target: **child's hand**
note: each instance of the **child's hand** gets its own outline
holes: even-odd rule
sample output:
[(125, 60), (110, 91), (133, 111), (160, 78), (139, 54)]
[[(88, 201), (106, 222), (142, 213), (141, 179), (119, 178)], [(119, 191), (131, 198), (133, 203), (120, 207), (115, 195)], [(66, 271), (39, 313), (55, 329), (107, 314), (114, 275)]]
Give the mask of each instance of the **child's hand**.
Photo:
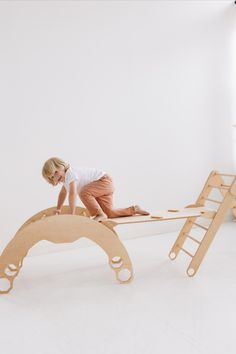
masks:
[(59, 209), (57, 209), (53, 211), (54, 215), (60, 215), (61, 214), (61, 210)]

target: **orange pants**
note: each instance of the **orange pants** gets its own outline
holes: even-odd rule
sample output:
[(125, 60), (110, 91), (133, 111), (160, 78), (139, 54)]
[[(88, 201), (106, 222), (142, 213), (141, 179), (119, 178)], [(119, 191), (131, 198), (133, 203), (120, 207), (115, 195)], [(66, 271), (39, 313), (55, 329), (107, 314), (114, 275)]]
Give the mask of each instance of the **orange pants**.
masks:
[(95, 216), (100, 215), (103, 211), (109, 218), (113, 218), (123, 216), (131, 216), (135, 214), (135, 210), (134, 206), (126, 208), (120, 209), (113, 209), (113, 196), (114, 188), (111, 176), (105, 175), (100, 179), (96, 181), (90, 183), (81, 188), (79, 192), (79, 196), (81, 200), (89, 212), (91, 216)]

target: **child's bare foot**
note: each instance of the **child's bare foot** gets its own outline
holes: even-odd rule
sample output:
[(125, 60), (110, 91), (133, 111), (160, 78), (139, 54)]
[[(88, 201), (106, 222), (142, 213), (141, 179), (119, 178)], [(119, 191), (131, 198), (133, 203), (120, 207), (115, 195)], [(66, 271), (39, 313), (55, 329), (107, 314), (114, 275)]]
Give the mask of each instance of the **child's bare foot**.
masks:
[(104, 220), (107, 219), (107, 215), (105, 213), (101, 213), (103, 214), (100, 214), (94, 217), (93, 220), (98, 221), (99, 222)]
[(149, 215), (150, 213), (142, 209), (141, 209), (139, 205), (135, 205), (134, 208), (136, 214), (143, 215)]

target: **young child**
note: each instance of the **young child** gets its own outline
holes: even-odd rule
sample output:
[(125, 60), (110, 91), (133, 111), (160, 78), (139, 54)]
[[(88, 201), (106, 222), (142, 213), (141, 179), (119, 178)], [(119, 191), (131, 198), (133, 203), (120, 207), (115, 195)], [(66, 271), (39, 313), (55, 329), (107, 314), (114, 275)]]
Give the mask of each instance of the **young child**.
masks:
[(57, 208), (54, 214), (60, 214), (62, 206), (68, 194), (68, 197), (71, 214), (75, 214), (76, 204), (76, 197), (78, 195), (94, 220), (101, 221), (107, 218), (113, 218), (123, 216), (131, 216), (136, 214), (143, 215), (150, 215), (147, 211), (143, 210), (137, 205), (131, 206), (127, 208), (119, 209), (114, 209), (112, 200), (114, 189), (112, 179), (106, 172), (94, 168), (82, 167), (73, 167), (57, 157), (54, 157), (47, 160), (44, 164), (42, 171), (42, 175), (48, 182), (54, 186), (62, 182), (62, 187), (58, 197)]

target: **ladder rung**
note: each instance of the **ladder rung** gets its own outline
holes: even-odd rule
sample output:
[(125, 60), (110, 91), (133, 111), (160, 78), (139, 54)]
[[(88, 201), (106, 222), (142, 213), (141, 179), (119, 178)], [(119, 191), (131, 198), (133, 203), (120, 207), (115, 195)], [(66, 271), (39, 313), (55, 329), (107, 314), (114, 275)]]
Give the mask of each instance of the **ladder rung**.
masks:
[(189, 235), (187, 235), (187, 237), (200, 245), (202, 243), (199, 241), (193, 237)]
[(236, 175), (231, 174), (217, 173), (216, 174), (216, 175), (223, 176), (232, 177), (236, 177)]
[(208, 228), (205, 227), (197, 223), (193, 222), (194, 226), (195, 224), (196, 226), (201, 228), (207, 231), (208, 231)]
[(195, 257), (193, 255), (183, 248), (180, 248), (180, 249), (192, 258)]
[(220, 204), (223, 202), (212, 199), (208, 198), (204, 198), (205, 200), (210, 201), (215, 203)]
[(219, 186), (209, 185), (209, 187), (216, 188), (221, 190), (222, 189), (228, 190), (231, 186), (225, 185), (223, 185), (223, 184)]

